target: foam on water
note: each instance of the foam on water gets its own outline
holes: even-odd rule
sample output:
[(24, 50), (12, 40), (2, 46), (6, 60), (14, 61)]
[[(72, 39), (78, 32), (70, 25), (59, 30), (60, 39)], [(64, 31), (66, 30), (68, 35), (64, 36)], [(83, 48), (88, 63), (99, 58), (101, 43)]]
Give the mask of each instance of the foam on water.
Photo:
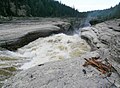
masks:
[(36, 65), (42, 64), (48, 62), (53, 61), (66, 59), (78, 57), (82, 55), (84, 53), (90, 50), (90, 48), (85, 41), (81, 39), (78, 35), (70, 36), (63, 34), (56, 34), (58, 35), (54, 35), (49, 37), (44, 38), (40, 38), (19, 49), (18, 49), (17, 53), (22, 56), (30, 59), (30, 61), (29, 62), (24, 64), (20, 69), (27, 69)]

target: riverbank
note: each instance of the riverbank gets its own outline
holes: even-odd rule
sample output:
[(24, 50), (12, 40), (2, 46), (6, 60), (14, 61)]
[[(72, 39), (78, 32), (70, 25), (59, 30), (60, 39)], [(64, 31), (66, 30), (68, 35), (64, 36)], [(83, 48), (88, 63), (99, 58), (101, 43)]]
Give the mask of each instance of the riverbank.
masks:
[(25, 20), (21, 20), (23, 19), (19, 20), (19, 19), (15, 20), (15, 19), (13, 20), (4, 22), (0, 24), (0, 47), (5, 48), (9, 50), (16, 50), (21, 47), (28, 44), (29, 43), (39, 38), (40, 37), (44, 37), (54, 34), (58, 33), (62, 33), (66, 32), (70, 29), (71, 25), (69, 21), (65, 19), (53, 18), (39, 18), (35, 19), (35, 17), (33, 21), (33, 19)]
[[(58, 61), (41, 64), (38, 65), (27, 70), (25, 70), (21, 72), (7, 80), (6, 81), (3, 88), (34, 88), (32, 87), (39, 88), (56, 88), (54, 87), (61, 88), (88, 88), (86, 87), (93, 88), (105, 88), (103, 87), (110, 88), (119, 88), (120, 86), (120, 74), (119, 76), (120, 70), (120, 62), (119, 64), (120, 57), (119, 59), (120, 51), (119, 53), (120, 47), (120, 28), (119, 23), (120, 25), (120, 19), (116, 19), (114, 20), (108, 21), (95, 25), (91, 27), (87, 27), (82, 29), (81, 32), (81, 38), (85, 39), (91, 47), (92, 49), (92, 51), (86, 53), (80, 57), (79, 58), (69, 59)], [(84, 57), (88, 59), (92, 57), (100, 57), (102, 61), (106, 60), (107, 57), (108, 62), (114, 67), (114, 71), (112, 71), (112, 74), (108, 77), (109, 76), (105, 74), (99, 75), (102, 73), (98, 71), (98, 70), (91, 66), (86, 67), (82, 67), (85, 62), (85, 61)]]
[[(0, 35), (1, 33), (0, 42), (0, 86), (4, 81), (4, 80), (16, 74), (20, 70), (27, 69), (34, 66), (38, 64), (41, 64), (47, 62), (53, 61), (66, 59), (80, 56), (81, 55), (87, 51), (89, 51), (89, 50), (88, 46), (84, 40), (80, 39), (78, 39), (79, 37), (79, 35), (74, 35), (73, 37), (74, 32), (74, 28), (79, 27), (80, 20), (75, 20), (75, 18), (63, 18), (65, 19), (57, 18), (31, 18), (27, 19), (21, 18), (14, 18), (14, 19), (10, 21), (5, 21), (4, 19), (0, 25)], [(67, 34), (72, 34), (70, 35), (65, 35)], [(15, 51), (10, 51), (10, 50), (14, 50)], [(49, 35), (49, 36), (47, 35), (48, 33)], [(77, 44), (79, 43), (80, 45)]]

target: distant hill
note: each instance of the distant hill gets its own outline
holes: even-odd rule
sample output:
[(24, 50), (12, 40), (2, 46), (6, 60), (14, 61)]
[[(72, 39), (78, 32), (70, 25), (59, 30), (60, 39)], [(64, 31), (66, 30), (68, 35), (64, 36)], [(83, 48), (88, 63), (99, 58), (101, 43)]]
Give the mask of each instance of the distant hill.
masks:
[(92, 12), (87, 12), (87, 19), (91, 20), (91, 24), (94, 24), (108, 20), (118, 18), (120, 18), (120, 3), (114, 7), (109, 8), (109, 9), (102, 10), (90, 11)]
[(22, 16), (26, 16), (41, 17), (59, 17), (63, 16), (72, 17), (79, 15), (79, 12), (73, 8), (72, 8), (61, 3), (57, 1), (53, 0), (0, 0), (0, 15), (3, 16), (15, 16), (17, 17)]

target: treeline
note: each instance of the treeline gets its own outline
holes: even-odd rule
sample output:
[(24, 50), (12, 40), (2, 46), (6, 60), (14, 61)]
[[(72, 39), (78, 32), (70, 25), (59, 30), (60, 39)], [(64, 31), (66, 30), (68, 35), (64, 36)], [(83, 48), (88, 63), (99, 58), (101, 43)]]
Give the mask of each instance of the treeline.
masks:
[(90, 23), (93, 24), (95, 24), (101, 22), (112, 19), (113, 19), (117, 18), (116, 19), (120, 18), (120, 3), (114, 7), (112, 7), (108, 9), (103, 10), (99, 10), (88, 12), (88, 14), (87, 18), (90, 19)]
[(120, 3), (114, 7), (108, 8), (110, 9), (100, 10), (84, 12), (80, 12), (75, 9), (65, 5), (66, 4), (62, 4), (62, 3), (55, 0), (0, 0), (0, 16), (9, 17), (20, 17), (18, 16), (27, 17), (73, 17), (86, 18), (90, 21), (91, 19), (91, 23), (94, 23), (92, 24), (99, 22), (116, 18), (120, 18)]
[(57, 1), (53, 0), (0, 0), (0, 15), (3, 16), (7, 17), (8, 16), (16, 16), (14, 17), (23, 16), (27, 16), (32, 17), (30, 16), (37, 17), (59, 17), (63, 16), (66, 17), (64, 16), (70, 17), (74, 17), (79, 15), (79, 13), (76, 9), (75, 11), (75, 8), (72, 8), (61, 3)]

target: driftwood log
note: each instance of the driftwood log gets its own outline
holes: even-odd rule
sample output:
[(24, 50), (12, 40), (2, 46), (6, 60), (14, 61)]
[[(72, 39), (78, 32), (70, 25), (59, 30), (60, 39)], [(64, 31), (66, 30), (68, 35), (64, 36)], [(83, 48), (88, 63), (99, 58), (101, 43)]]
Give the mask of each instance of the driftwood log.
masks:
[(109, 63), (107, 61), (105, 65), (100, 59), (100, 57), (93, 57), (88, 59), (84, 58), (86, 61), (83, 65), (85, 67), (89, 65), (92, 65), (90, 66), (94, 67), (103, 74), (111, 73), (112, 71), (112, 65)]

